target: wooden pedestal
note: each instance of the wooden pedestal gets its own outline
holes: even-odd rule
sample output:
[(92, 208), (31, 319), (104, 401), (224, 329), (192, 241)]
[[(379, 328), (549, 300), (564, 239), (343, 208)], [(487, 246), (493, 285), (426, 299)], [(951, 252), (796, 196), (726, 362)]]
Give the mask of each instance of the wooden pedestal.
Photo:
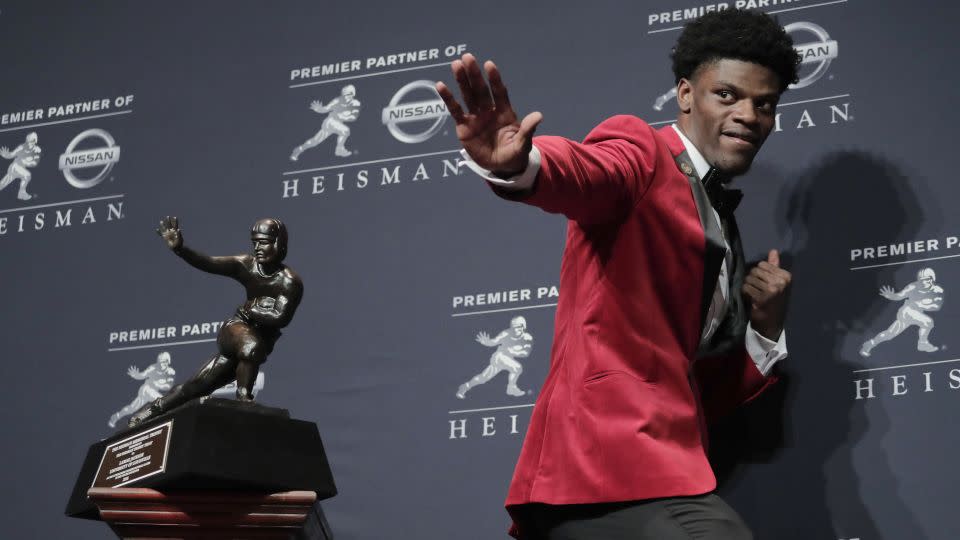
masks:
[(89, 499), (97, 506), (102, 520), (108, 523), (119, 537), (127, 540), (178, 539), (244, 539), (268, 539), (287, 540), (328, 539), (333, 538), (317, 503), (317, 495), (311, 491), (291, 491), (276, 493), (241, 492), (161, 491), (145, 488), (91, 488), (88, 492)]

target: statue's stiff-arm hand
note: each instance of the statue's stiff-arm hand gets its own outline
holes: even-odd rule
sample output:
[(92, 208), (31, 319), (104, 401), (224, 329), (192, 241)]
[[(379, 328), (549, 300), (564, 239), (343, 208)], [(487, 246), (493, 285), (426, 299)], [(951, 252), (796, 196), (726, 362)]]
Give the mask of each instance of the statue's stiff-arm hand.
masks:
[(209, 256), (191, 249), (184, 244), (182, 234), (177, 217), (168, 216), (160, 220), (160, 226), (156, 231), (158, 235), (162, 237), (169, 248), (190, 265), (205, 272), (237, 278), (244, 270), (243, 259), (250, 257), (245, 255), (231, 256)]
[(166, 216), (160, 220), (160, 225), (156, 231), (163, 239), (169, 248), (173, 250), (179, 249), (183, 243), (182, 234), (180, 230), (177, 217)]
[(436, 90), (445, 103), (450, 114), (456, 124), (456, 133), (465, 151), (478, 165), (504, 178), (521, 173), (527, 166), (535, 129), (542, 119), (542, 113), (532, 112), (520, 121), (511, 105), (506, 87), (498, 69), (492, 61), (485, 62), (483, 68), (486, 72), (489, 85), (484, 79), (479, 63), (473, 55), (469, 53), (451, 63), (451, 68), (464, 100), (465, 108), (460, 105), (449, 88), (442, 82), (436, 82)]

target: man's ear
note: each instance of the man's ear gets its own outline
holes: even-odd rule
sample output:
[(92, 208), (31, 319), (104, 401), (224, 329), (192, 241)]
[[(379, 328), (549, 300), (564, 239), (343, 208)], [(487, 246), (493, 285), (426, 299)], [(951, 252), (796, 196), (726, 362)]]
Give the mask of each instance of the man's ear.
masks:
[(682, 113), (690, 113), (692, 106), (692, 100), (693, 88), (691, 85), (690, 81), (685, 78), (681, 78), (677, 87), (677, 101), (679, 109)]

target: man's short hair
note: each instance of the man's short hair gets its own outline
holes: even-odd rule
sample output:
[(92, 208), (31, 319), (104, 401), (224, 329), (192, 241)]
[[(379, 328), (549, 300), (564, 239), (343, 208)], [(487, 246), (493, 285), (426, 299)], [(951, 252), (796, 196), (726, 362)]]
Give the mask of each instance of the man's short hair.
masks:
[(671, 54), (675, 79), (677, 83), (683, 78), (692, 80), (700, 66), (724, 59), (735, 59), (755, 63), (772, 70), (779, 78), (781, 94), (789, 85), (798, 82), (798, 68), (801, 58), (794, 48), (792, 39), (779, 24), (775, 18), (762, 12), (739, 9), (725, 9), (717, 12), (710, 12), (686, 24)]

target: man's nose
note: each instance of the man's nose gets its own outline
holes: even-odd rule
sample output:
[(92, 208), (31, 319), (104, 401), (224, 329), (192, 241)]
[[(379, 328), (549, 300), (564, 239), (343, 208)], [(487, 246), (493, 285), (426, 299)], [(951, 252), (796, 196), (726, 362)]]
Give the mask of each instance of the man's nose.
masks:
[(753, 104), (752, 100), (745, 99), (738, 102), (736, 106), (733, 118), (734, 120), (744, 124), (754, 124), (757, 120), (756, 110)]

